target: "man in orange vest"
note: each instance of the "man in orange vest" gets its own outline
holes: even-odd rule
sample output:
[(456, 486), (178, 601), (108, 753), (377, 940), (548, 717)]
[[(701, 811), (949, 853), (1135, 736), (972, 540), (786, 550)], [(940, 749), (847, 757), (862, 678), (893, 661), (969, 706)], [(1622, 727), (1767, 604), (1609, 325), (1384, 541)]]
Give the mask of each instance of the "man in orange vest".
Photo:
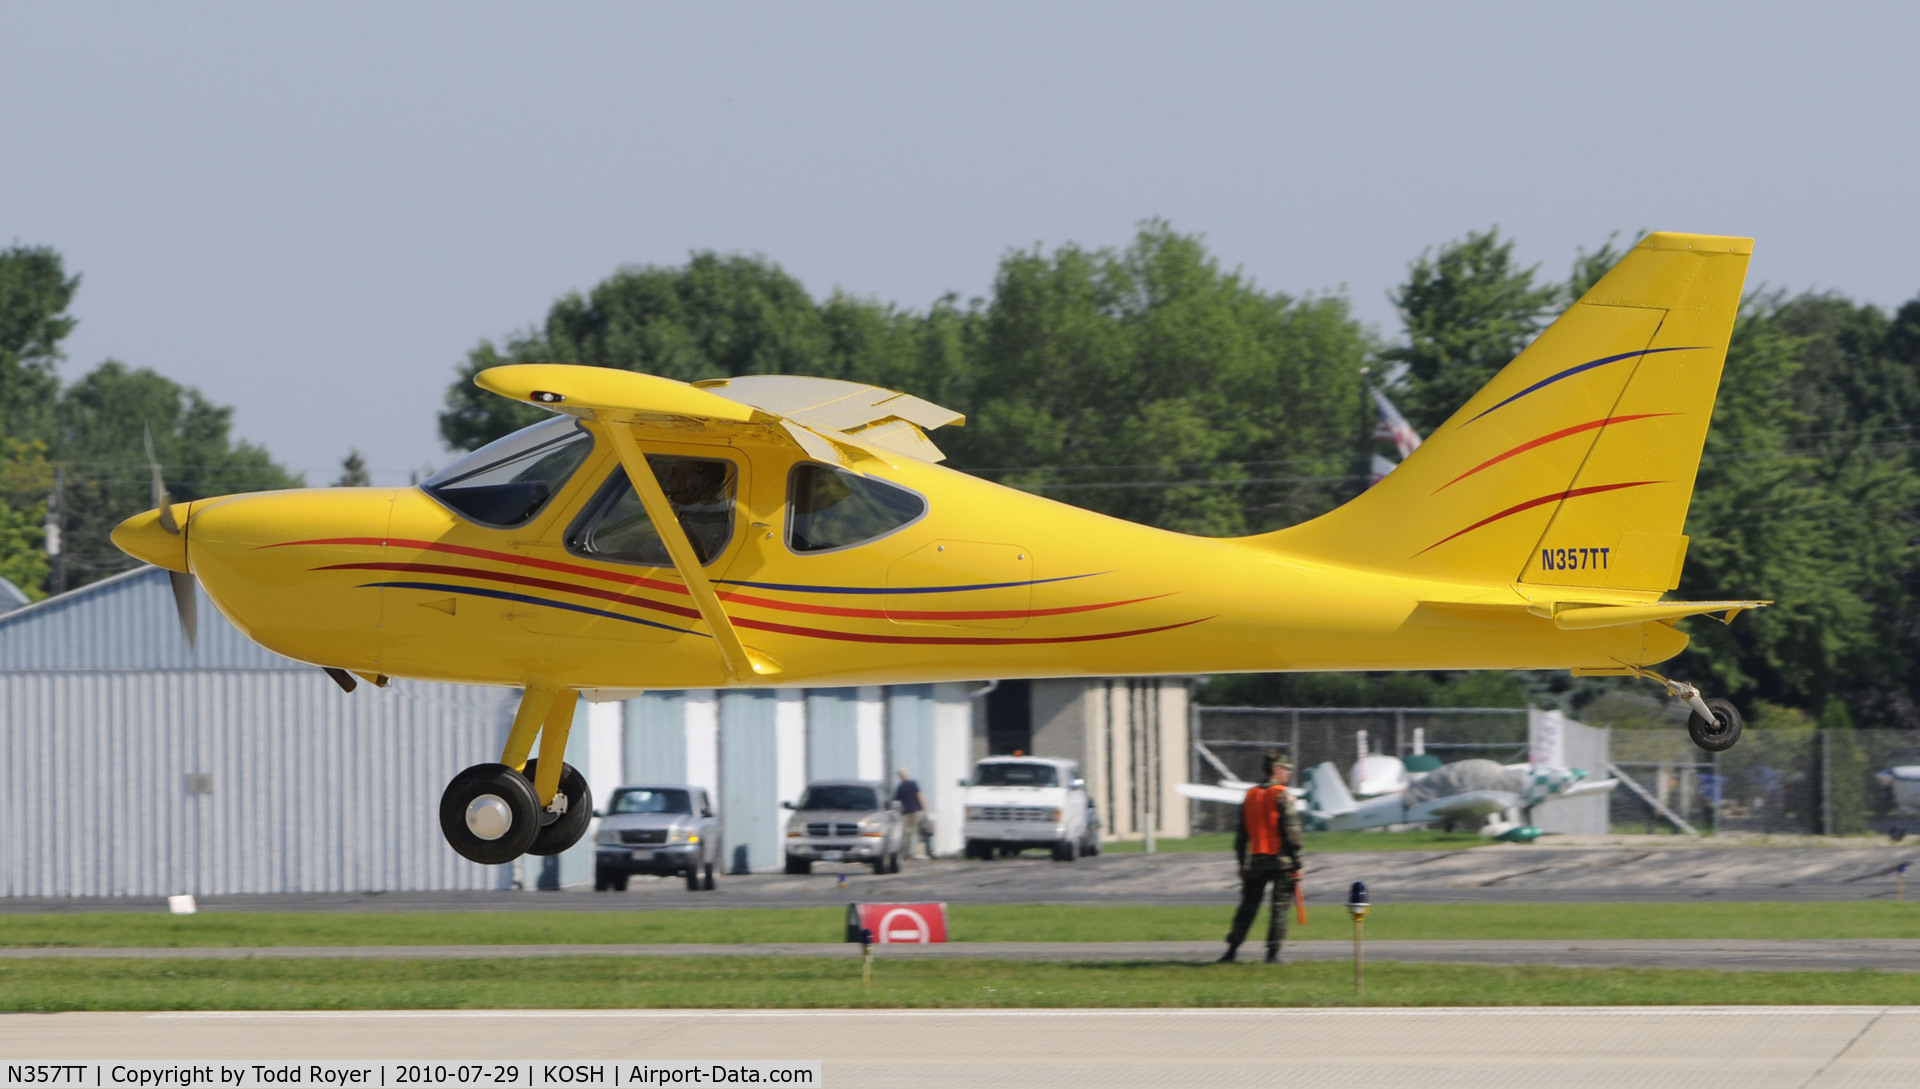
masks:
[(1277, 963), (1286, 928), (1285, 906), (1291, 900), (1294, 883), (1301, 870), (1302, 827), (1287, 788), (1291, 775), (1291, 764), (1274, 753), (1265, 758), (1267, 780), (1249, 789), (1242, 805), (1235, 844), (1243, 895), (1227, 938), (1226, 952), (1218, 959), (1223, 963), (1235, 961), (1237, 949), (1249, 931), (1268, 885), (1272, 887), (1266, 963)]

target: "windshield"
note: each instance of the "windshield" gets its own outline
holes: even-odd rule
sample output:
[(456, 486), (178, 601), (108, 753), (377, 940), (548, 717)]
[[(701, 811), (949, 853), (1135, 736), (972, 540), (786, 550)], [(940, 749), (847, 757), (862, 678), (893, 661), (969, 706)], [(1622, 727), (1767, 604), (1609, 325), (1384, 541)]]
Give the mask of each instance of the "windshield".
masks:
[(571, 417), (556, 417), (513, 433), (460, 458), (421, 484), (425, 491), (460, 514), (488, 526), (505, 527), (521, 525), (537, 514), (586, 458), (592, 446), (591, 436)]
[(647, 813), (691, 814), (689, 791), (677, 789), (658, 789), (646, 788), (617, 791), (607, 812), (611, 814)]
[(974, 784), (981, 786), (1055, 787), (1059, 785), (1057, 769), (1053, 765), (1021, 763), (986, 763), (978, 765)]
[(880, 808), (875, 791), (867, 787), (851, 785), (820, 785), (807, 788), (797, 806), (800, 810), (838, 810), (871, 811)]

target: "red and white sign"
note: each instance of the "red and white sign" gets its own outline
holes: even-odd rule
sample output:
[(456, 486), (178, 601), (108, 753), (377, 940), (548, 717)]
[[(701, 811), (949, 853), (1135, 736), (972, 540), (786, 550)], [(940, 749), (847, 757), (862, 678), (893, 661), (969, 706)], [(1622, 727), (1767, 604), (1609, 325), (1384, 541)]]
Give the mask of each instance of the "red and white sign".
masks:
[(860, 927), (871, 931), (875, 943), (944, 943), (948, 940), (945, 903), (903, 904), (899, 903), (859, 904)]

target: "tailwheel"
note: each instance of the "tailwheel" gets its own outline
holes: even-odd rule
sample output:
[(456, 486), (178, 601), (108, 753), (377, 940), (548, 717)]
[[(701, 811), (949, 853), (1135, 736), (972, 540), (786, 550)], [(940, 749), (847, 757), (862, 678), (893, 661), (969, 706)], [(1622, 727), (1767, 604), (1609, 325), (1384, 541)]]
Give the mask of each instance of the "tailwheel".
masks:
[(1699, 748), (1711, 752), (1726, 751), (1737, 742), (1743, 732), (1743, 719), (1731, 701), (1716, 698), (1704, 700), (1705, 707), (1711, 714), (1711, 718), (1704, 716), (1696, 709), (1689, 714), (1688, 729), (1691, 739)]
[(490, 865), (507, 864), (528, 851), (540, 831), (539, 809), (530, 781), (505, 764), (482, 764), (465, 769), (454, 778), (443, 793), (439, 812), (443, 834), (454, 850), (469, 861)]
[[(571, 764), (563, 764), (555, 802), (565, 799), (564, 805), (540, 809), (538, 815), (542, 823), (526, 853), (539, 856), (559, 855), (580, 840), (593, 816), (591, 793), (583, 776)], [(529, 784), (534, 783), (538, 759), (528, 761), (522, 774)], [(552, 808), (560, 808), (562, 812), (554, 813)]]

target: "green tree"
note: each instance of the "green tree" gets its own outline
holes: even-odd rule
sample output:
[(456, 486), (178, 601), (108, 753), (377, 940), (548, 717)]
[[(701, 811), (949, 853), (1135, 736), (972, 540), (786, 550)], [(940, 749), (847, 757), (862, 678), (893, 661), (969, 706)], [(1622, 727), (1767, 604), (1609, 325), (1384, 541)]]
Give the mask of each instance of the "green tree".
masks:
[(39, 433), (58, 392), (59, 381), (54, 369), (61, 358), (59, 344), (76, 323), (66, 312), (79, 283), (79, 276), (67, 277), (60, 256), (50, 248), (16, 246), (0, 252), (0, 435), (29, 436)]
[(441, 436), (452, 448), (469, 450), (546, 416), (542, 411), (488, 394), (471, 385), (473, 376), (485, 368), (513, 362), (550, 362), (622, 368), (687, 381), (747, 374), (827, 374), (828, 336), (820, 309), (798, 281), (764, 258), (720, 255), (703, 251), (681, 268), (650, 266), (622, 269), (584, 295), (572, 293), (555, 302), (542, 326), (507, 338), (500, 346), (484, 340), (470, 354), (449, 394), (440, 420)]
[(370, 486), (372, 482), (363, 456), (357, 448), (353, 448), (342, 462), (342, 472), (340, 477), (334, 481), (334, 487), (363, 487)]
[(1262, 291), (1237, 273), (1222, 270), (1199, 239), (1150, 221), (1126, 249), (1017, 251), (1002, 259), (993, 294), (966, 340), (968, 391), (950, 403), (971, 413), (966, 429), (942, 440), (956, 466), (1119, 517), (1186, 532), (1231, 534), (1276, 528), (1324, 511), (1355, 489), (1353, 461), (1371, 421), (1364, 419), (1360, 374), (1371, 346), (1342, 298), (1296, 298)]
[(301, 481), (274, 463), (264, 448), (230, 437), (232, 408), (214, 405), (199, 393), (147, 369), (132, 369), (111, 359), (67, 388), (58, 401), (51, 452), (54, 460), (67, 465), (65, 551), (69, 586), (78, 586), (137, 564), (110, 543), (110, 531), (121, 519), (151, 506), (151, 477), (143, 447), (143, 428), (151, 427), (155, 449), (173, 501), (299, 485)]
[[(1683, 597), (1756, 597), (1776, 600), (1775, 606), (1744, 616), (1730, 629), (1696, 619), (1684, 666), (1740, 698), (1758, 697), (1796, 708), (1822, 707), (1833, 694), (1857, 694), (1912, 675), (1896, 628), (1911, 596), (1899, 583), (1915, 562), (1914, 515), (1920, 487), (1910, 463), (1850, 441), (1873, 398), (1860, 398), (1849, 408), (1844, 388), (1855, 380), (1834, 367), (1821, 337), (1806, 331), (1807, 301), (1770, 296), (1753, 300), (1736, 325), (1687, 524), (1692, 541), (1680, 592)], [(1830, 313), (1827, 300), (1813, 306)]]
[(44, 444), (0, 437), (0, 575), (35, 600), (44, 596), (43, 586), (51, 568), (45, 550), (46, 499), (53, 474), (46, 459)]
[[(1422, 434), (1432, 432), (1532, 341), (1567, 295), (1567, 289), (1559, 284), (1537, 282), (1538, 266), (1522, 268), (1513, 260), (1513, 240), (1500, 238), (1497, 228), (1489, 228), (1422, 254), (1410, 265), (1408, 280), (1391, 296), (1405, 326), (1406, 343), (1384, 352), (1385, 359), (1406, 364), (1403, 412)], [(1572, 286), (1583, 289), (1617, 258), (1610, 239), (1600, 250), (1577, 261)]]

